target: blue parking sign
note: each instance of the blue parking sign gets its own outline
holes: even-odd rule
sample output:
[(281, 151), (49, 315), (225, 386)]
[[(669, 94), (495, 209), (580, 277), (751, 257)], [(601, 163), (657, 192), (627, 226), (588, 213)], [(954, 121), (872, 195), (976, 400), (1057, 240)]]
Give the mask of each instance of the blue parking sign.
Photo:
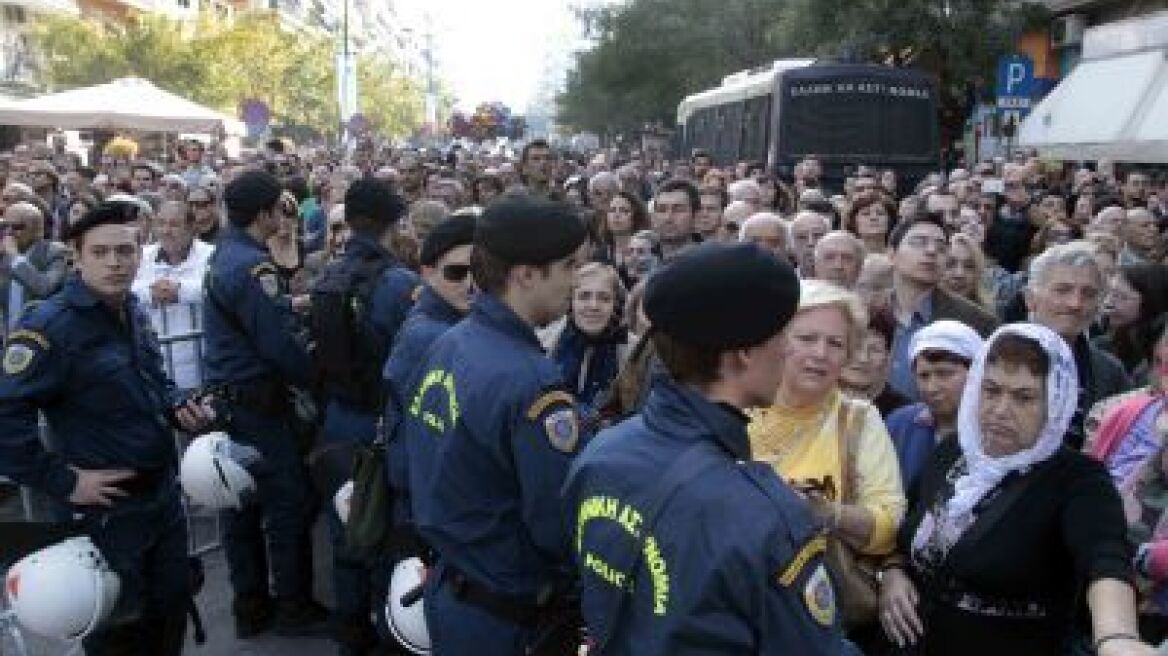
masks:
[(1024, 115), (1030, 111), (1035, 85), (1035, 69), (1033, 60), (1029, 56), (1018, 54), (1002, 56), (998, 61), (996, 90), (997, 106), (1000, 112), (1017, 112)]

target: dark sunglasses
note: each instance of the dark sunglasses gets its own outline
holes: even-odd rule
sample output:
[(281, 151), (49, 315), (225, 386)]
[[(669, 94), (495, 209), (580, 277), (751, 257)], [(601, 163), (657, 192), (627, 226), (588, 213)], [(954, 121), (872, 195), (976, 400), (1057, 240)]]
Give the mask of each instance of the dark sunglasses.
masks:
[(442, 267), (441, 270), (444, 279), (449, 282), (461, 282), (466, 279), (470, 272), (470, 265), (462, 264), (450, 264)]
[(211, 205), (212, 201), (208, 200), (202, 201), (192, 200), (187, 203), (193, 207), (207, 207)]
[(26, 226), (22, 223), (18, 223), (0, 222), (0, 229), (2, 229), (14, 232), (21, 232), (25, 230)]

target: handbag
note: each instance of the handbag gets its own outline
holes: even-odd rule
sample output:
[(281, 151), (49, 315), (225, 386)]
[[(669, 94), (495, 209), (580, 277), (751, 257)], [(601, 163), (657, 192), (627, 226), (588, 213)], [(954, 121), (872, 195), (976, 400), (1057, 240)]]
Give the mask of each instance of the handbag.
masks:
[[(829, 536), (826, 549), (825, 560), (837, 588), (837, 603), (845, 631), (877, 622), (879, 601), (878, 560), (857, 553), (850, 545), (835, 536)], [(841, 400), (838, 416), (838, 431), (841, 479), (838, 490), (838, 502), (842, 504), (852, 504), (856, 502), (856, 480), (854, 466), (859, 434), (862, 429), (863, 408), (845, 398)], [(860, 414), (860, 421), (856, 421), (856, 414)]]

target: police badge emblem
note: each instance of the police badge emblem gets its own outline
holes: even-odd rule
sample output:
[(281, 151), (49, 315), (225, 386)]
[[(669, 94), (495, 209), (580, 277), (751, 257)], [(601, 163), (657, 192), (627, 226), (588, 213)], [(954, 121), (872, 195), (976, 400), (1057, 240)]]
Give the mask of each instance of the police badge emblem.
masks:
[(808, 579), (803, 592), (804, 602), (813, 618), (822, 625), (829, 626), (834, 622), (836, 613), (835, 595), (830, 578), (824, 565), (820, 564)]
[(579, 435), (579, 428), (576, 413), (571, 407), (550, 413), (544, 420), (544, 426), (549, 442), (556, 450), (566, 453), (574, 453)]

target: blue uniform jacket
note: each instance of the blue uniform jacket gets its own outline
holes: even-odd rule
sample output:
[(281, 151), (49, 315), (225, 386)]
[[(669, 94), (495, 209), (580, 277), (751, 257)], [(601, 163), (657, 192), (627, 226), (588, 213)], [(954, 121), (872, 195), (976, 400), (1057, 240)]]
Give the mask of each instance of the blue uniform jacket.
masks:
[[(157, 470), (173, 465), (176, 457), (171, 424), (172, 410), (181, 397), (164, 373), (162, 355), (148, 315), (137, 304), (133, 294), (127, 296), (124, 322), (99, 300), (78, 276), (71, 276), (60, 292), (27, 311), (7, 340), (0, 379), (0, 474), (64, 500), (72, 491), (77, 478), (68, 465), (86, 469), (126, 468), (136, 470)], [(38, 409), (43, 410), (53, 435), (54, 452), (45, 451), (38, 433)]]
[[(387, 349), (378, 355), (377, 362), (383, 362), (389, 354), (389, 348), (407, 317), (414, 303), (414, 296), (420, 283), (417, 275), (399, 263), (389, 251), (375, 241), (363, 235), (354, 234), (346, 244), (343, 259), (351, 265), (368, 258), (382, 258), (390, 265), (383, 272), (371, 292), (368, 318), (372, 331)], [(377, 416), (330, 398), (327, 404), (323, 430), (326, 437), (338, 437), (350, 439), (354, 436), (370, 442), (375, 435)]]
[(224, 229), (209, 261), (205, 289), (206, 300), (203, 304), (205, 380), (209, 383), (242, 383), (254, 380), (280, 378), (289, 384), (309, 385), (311, 376), (311, 363), (305, 346), (295, 337), (297, 320), (291, 308), (283, 283), (266, 247), (235, 225)]
[[(602, 635), (610, 623), (616, 625), (604, 654), (668, 655), (683, 654), (852, 654), (839, 629), (833, 588), (822, 559), (825, 541), (802, 501), (764, 464), (752, 463), (744, 414), (713, 402), (666, 377), (657, 378), (642, 413), (599, 433), (577, 458), (563, 491), (573, 531), (585, 621), (594, 635)], [(692, 445), (703, 440), (717, 446), (702, 456), (720, 461), (683, 484), (664, 506), (653, 526), (645, 516), (671, 463)], [(643, 556), (620, 616), (612, 621), (610, 610), (629, 583), (619, 564), (645, 531)]]
[(387, 446), (387, 475), (389, 484), (396, 491), (395, 500), (396, 522), (409, 521), (410, 513), (408, 502), (407, 453), (404, 441), (397, 430), (402, 408), (402, 397), (407, 394), (418, 367), (432, 344), (444, 333), (462, 318), (462, 314), (427, 286), (421, 292), (417, 302), (399, 331), (389, 358), (386, 362), (383, 372), (388, 390), (384, 421), (387, 433), (391, 438)]
[(420, 535), (442, 560), (475, 582), (498, 593), (530, 598), (562, 577), (569, 565), (565, 519), (559, 491), (580, 438), (575, 402), (563, 389), (558, 367), (545, 356), (533, 329), (500, 300), (487, 293), (475, 298), (470, 315), (436, 340), (417, 369), (416, 382), (405, 398), (402, 428), (408, 454), (409, 484), (414, 518)]

